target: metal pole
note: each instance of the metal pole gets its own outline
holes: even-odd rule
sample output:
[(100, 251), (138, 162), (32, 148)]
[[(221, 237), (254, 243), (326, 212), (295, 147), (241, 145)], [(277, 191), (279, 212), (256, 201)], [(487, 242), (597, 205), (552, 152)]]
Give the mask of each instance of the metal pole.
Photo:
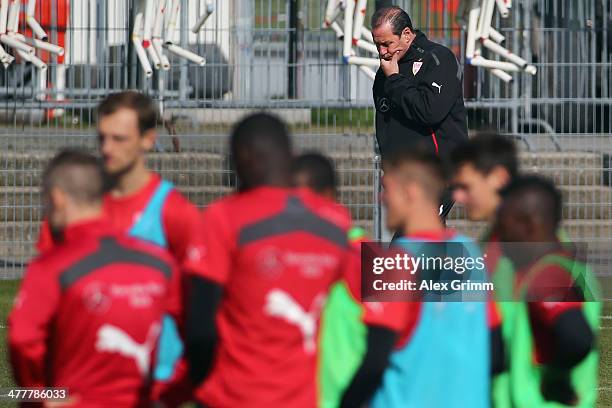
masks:
[[(189, 22), (188, 17), (188, 1), (185, 0), (181, 1), (180, 16), (180, 42), (182, 48), (189, 49), (188, 26)], [(179, 96), (180, 101), (183, 102), (187, 100), (188, 82), (188, 70), (187, 61), (181, 58), (180, 61)]]
[[(519, 28), (520, 18), (518, 10), (512, 13), (513, 27), (514, 27), (512, 37), (512, 45), (518, 48), (519, 40)], [(519, 131), (519, 111), (518, 113), (519, 108), (515, 103), (511, 108), (511, 132), (513, 135), (517, 135)], [(518, 83), (520, 79), (518, 77), (512, 82), (511, 96), (511, 100), (516, 101), (519, 97), (519, 88)], [(517, 10), (519, 7), (517, 4), (516, 6)]]
[[(525, 58), (530, 62), (533, 60), (532, 45), (532, 27), (531, 22), (533, 7), (532, 0), (526, 0), (522, 7), (524, 23), (523, 40), (523, 46)], [(531, 104), (532, 88), (534, 82), (531, 75), (524, 75), (523, 78), (521, 91), (525, 99), (525, 111), (522, 119), (532, 119), (532, 108)]]
[(298, 0), (289, 0), (288, 3), (289, 28), (288, 39), (288, 56), (287, 60), (288, 96), (289, 99), (295, 99), (297, 96), (297, 67), (298, 17)]
[(382, 207), (380, 197), (382, 191), (381, 180), (381, 157), (379, 153), (375, 153), (373, 161), (374, 181), (373, 190), (374, 200), (373, 223), (373, 234), (375, 240), (382, 240), (382, 230), (383, 232), (382, 223)]
[(97, 79), (97, 86), (106, 89), (110, 88), (110, 64), (112, 52), (109, 46), (108, 32), (106, 31), (106, 27), (108, 27), (108, 15), (107, 17), (108, 5), (106, 1), (104, 4), (98, 4), (98, 10), (97, 14), (98, 18), (98, 45), (97, 56), (98, 60)]
[(127, 64), (127, 68), (125, 71), (125, 77), (124, 79), (129, 88), (133, 89), (137, 89), (138, 71), (136, 68), (137, 63), (131, 39), (131, 35), (134, 28), (133, 23), (136, 12), (136, 6), (133, 0), (129, 0), (125, 3), (128, 10), (128, 20), (126, 24), (127, 29), (126, 34), (126, 44)]

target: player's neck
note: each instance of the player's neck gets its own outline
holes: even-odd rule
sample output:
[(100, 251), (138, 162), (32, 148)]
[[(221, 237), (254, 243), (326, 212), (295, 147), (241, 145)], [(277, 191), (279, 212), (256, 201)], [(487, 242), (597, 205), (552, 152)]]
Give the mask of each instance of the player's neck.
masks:
[(413, 212), (413, 216), (407, 217), (403, 230), (405, 235), (408, 236), (418, 232), (429, 231), (442, 231), (445, 229), (436, 208), (422, 208)]
[(71, 226), (96, 220), (101, 218), (103, 213), (101, 206), (91, 206), (89, 207), (80, 207), (70, 211), (69, 210), (66, 216), (66, 225)]
[(280, 188), (287, 188), (291, 187), (292, 183), (291, 178), (287, 177), (287, 174), (283, 173), (277, 173), (279, 174), (274, 174), (267, 179), (261, 186), (266, 186)]
[(523, 243), (515, 249), (516, 254), (512, 257), (511, 257), (516, 267), (520, 269), (533, 264), (545, 256), (562, 250), (562, 247), (557, 240), (556, 237), (550, 237), (550, 239), (538, 242), (534, 241), (531, 244)]
[(501, 204), (501, 198), (498, 194), (493, 200), (492, 198), (492, 205), (491, 205), (489, 213), (486, 219), (488, 221), (489, 225), (494, 225), (495, 221), (496, 221), (497, 213), (498, 209)]
[(139, 191), (147, 185), (150, 181), (153, 173), (143, 165), (141, 166), (136, 166), (131, 170), (120, 177), (112, 190), (112, 195), (115, 197), (123, 197), (131, 195)]

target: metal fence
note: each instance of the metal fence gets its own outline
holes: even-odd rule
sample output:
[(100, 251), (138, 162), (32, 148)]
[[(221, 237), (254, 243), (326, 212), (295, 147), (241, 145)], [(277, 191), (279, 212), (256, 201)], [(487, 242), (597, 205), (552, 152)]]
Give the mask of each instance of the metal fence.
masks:
[[(340, 200), (351, 208), (352, 216), (376, 238), (382, 234), (373, 133), (374, 112), (371, 97), (371, 81), (353, 66), (342, 64), (341, 45), (332, 31), (320, 29), (326, 2), (322, 0), (215, 0), (215, 11), (198, 36), (187, 32), (192, 19), (204, 8), (205, 0), (184, 0), (176, 36), (181, 45), (207, 57), (207, 66), (199, 67), (172, 57), (170, 71), (156, 71), (150, 80), (143, 75), (129, 40), (135, 13), (143, 6), (140, 0), (77, 1), (81, 20), (69, 22), (67, 34), (66, 88), (60, 92), (53, 80), (64, 65), (54, 56), (49, 61), (49, 86), (43, 93), (36, 89), (37, 71), (25, 63), (15, 63), (0, 72), (0, 258), (5, 260), (0, 277), (20, 275), (19, 263), (26, 262), (34, 252), (32, 245), (37, 236), (40, 213), (39, 179), (44, 163), (61, 146), (96, 147), (94, 106), (107, 93), (132, 87), (153, 95), (160, 108), (160, 143), (150, 159), (151, 166), (176, 183), (187, 196), (201, 207), (233, 189), (227, 163), (226, 137), (232, 123), (251, 109), (269, 109), (285, 118), (291, 127), (298, 150), (320, 149), (335, 158), (340, 177)], [(521, 149), (522, 168), (552, 177), (565, 194), (564, 220), (571, 237), (590, 244), (593, 262), (601, 274), (612, 274), (612, 264), (608, 250), (612, 245), (612, 178), (610, 158), (612, 145), (610, 34), (608, 29), (612, 0), (515, 0), (509, 19), (496, 18), (495, 25), (507, 38), (506, 46), (534, 63), (539, 70), (535, 77), (519, 73), (509, 86), (480, 69), (465, 65), (464, 90), (471, 133), (491, 128), (516, 139)], [(462, 62), (465, 49), (462, 4), (457, 0), (409, 1), (394, 2), (410, 12), (414, 25), (433, 39), (452, 47)], [(462, 208), (453, 210), (451, 225), (476, 237), (484, 226), (466, 221)], [(50, 41), (59, 40), (57, 17), (51, 14)], [(49, 0), (52, 11), (59, 0)], [(375, 3), (368, 2), (368, 17)], [(64, 114), (53, 118), (59, 108)]]

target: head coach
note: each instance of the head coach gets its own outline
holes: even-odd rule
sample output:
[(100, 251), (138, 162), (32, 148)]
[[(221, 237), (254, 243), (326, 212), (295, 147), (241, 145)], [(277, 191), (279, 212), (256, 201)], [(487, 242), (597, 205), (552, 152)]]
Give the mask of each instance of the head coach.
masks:
[[(376, 137), (383, 160), (388, 152), (398, 149), (405, 149), (420, 144), (425, 146), (444, 158), (455, 146), (467, 140), (466, 117), (462, 89), (462, 69), (452, 51), (445, 46), (429, 41), (423, 33), (413, 28), (409, 15), (398, 6), (379, 8), (372, 17), (372, 30), (374, 41), (378, 49), (381, 64), (374, 81), (373, 92), (376, 111)], [(441, 214), (444, 218), (453, 206), (448, 191), (442, 201)]]

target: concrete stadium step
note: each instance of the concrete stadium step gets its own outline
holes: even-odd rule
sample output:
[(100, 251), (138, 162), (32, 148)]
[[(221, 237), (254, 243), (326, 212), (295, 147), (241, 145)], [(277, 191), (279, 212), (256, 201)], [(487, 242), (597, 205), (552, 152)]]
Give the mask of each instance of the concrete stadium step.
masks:
[[(40, 222), (0, 222), (0, 260), (10, 260), (16, 262), (25, 262), (36, 254), (35, 244), (38, 238), (40, 229)], [(369, 236), (373, 236), (373, 222), (370, 220), (359, 220), (354, 222), (354, 225), (364, 228)]]
[[(0, 222), (29, 221), (40, 221), (42, 218), (40, 189), (36, 187), (0, 187)], [(342, 202), (348, 206), (353, 218), (357, 220), (371, 219), (374, 211), (374, 201), (372, 188), (348, 187), (342, 187), (339, 194)], [(178, 186), (179, 191), (201, 209), (213, 201), (234, 191), (233, 187), (219, 187), (215, 186), (193, 187)]]
[[(609, 244), (612, 243), (612, 220), (564, 220), (562, 226), (568, 234), (572, 240), (596, 244), (596, 241), (608, 240)], [(462, 233), (472, 237), (480, 237), (485, 231), (487, 227), (487, 222), (474, 222), (463, 220), (449, 220), (447, 226), (453, 228)]]
[[(563, 215), (565, 219), (587, 220), (592, 219), (612, 219), (612, 188), (597, 186), (561, 186), (564, 199)], [(41, 201), (39, 187), (0, 187), (0, 221), (18, 221), (39, 220)], [(340, 185), (338, 199), (342, 203), (348, 206), (354, 219), (372, 219), (376, 201), (376, 197), (373, 186), (367, 186)], [(178, 185), (178, 189), (191, 201), (201, 208), (209, 204), (210, 202), (234, 191), (233, 187), (208, 185), (198, 186), (188, 186)], [(465, 208), (458, 206), (451, 211), (450, 219), (466, 219)]]
[(572, 152), (563, 153), (552, 152), (548, 153), (520, 153), (520, 171), (527, 173), (536, 173), (548, 178), (555, 182), (558, 186), (577, 185), (602, 185), (604, 180), (604, 164), (603, 155), (596, 153)]
[(558, 186), (600, 186), (604, 184), (604, 171), (600, 168), (554, 168), (550, 169), (539, 166), (533, 166), (531, 167), (523, 168), (524, 172), (532, 174), (537, 174), (546, 178), (552, 181)]
[(40, 222), (23, 222), (17, 221), (15, 222), (0, 222), (0, 259), (6, 260), (19, 261), (21, 262), (26, 261), (36, 253), (34, 245), (38, 237), (40, 228)]
[[(612, 219), (612, 188), (599, 186), (560, 186), (564, 201), (563, 212), (564, 219)], [(362, 208), (374, 208), (375, 198), (373, 187), (369, 186), (363, 187), (359, 187), (342, 186), (339, 191), (339, 198), (342, 203), (360, 203)], [(466, 219), (465, 208), (458, 206), (451, 211), (450, 219)], [(371, 219), (371, 214), (366, 216)]]
[[(232, 177), (229, 166), (227, 155), (212, 153), (155, 153), (148, 156), (148, 165), (164, 177), (178, 185), (193, 186), (206, 186), (229, 185)], [(41, 173), (53, 155), (51, 152), (34, 152), (28, 153), (0, 152), (0, 164), (4, 170), (0, 174), (0, 186), (39, 186)], [(340, 184), (349, 183), (353, 185), (373, 184), (375, 176), (373, 165), (374, 155), (367, 153), (339, 153), (331, 155), (338, 170)]]
[(579, 169), (590, 168), (595, 168), (599, 169), (603, 168), (603, 157), (601, 153), (583, 152), (521, 152), (519, 155), (521, 167), (524, 172), (532, 168), (546, 168), (550, 169), (567, 168)]
[[(42, 205), (39, 187), (0, 187), (0, 221), (33, 221), (42, 219), (40, 210)], [(179, 191), (184, 194), (187, 198), (199, 207), (203, 207), (207, 205), (211, 202), (233, 191), (230, 187), (179, 187)]]
[[(34, 245), (39, 233), (40, 222), (0, 222), (0, 259), (25, 262), (36, 253)], [(612, 244), (612, 220), (570, 220), (563, 223), (563, 227), (572, 239), (578, 242), (586, 242), (591, 252), (602, 258), (609, 257), (609, 249)], [(476, 239), (482, 235), (487, 227), (485, 222), (472, 222), (460, 220), (452, 220), (447, 223), (449, 227)], [(369, 236), (373, 236), (373, 222), (369, 220), (355, 220), (354, 225), (363, 227), (367, 232)], [(607, 241), (601, 238), (608, 237)]]
[[(563, 222), (562, 226), (572, 240), (577, 243), (586, 244), (586, 253), (589, 264), (597, 274), (609, 276), (612, 271), (612, 256), (609, 251), (612, 246), (612, 220), (567, 220)], [(448, 228), (453, 228), (461, 233), (477, 239), (483, 235), (487, 227), (486, 223), (482, 222), (473, 222), (461, 220), (452, 220), (448, 222)]]
[[(600, 153), (578, 152), (548, 152), (530, 153), (524, 152), (519, 155), (522, 170), (543, 169), (560, 169), (564, 168), (579, 169), (603, 169), (603, 157)], [(42, 158), (47, 159), (53, 156), (57, 149), (46, 149), (42, 144), (26, 144), (27, 151), (21, 151), (17, 149), (5, 148), (0, 154), (0, 161), (36, 160)], [(352, 149), (345, 146), (342, 151), (320, 149), (336, 161), (346, 158), (373, 160), (374, 152), (368, 150)], [(227, 157), (227, 151), (214, 152), (184, 151), (180, 153), (167, 152), (163, 153), (151, 153), (150, 156), (158, 156), (166, 160), (188, 160), (199, 156), (210, 157), (209, 155)], [(309, 146), (303, 150), (310, 150)], [(64, 143), (62, 147), (68, 146)], [(341, 163), (336, 164), (341, 167)]]
[[(227, 154), (209, 153), (154, 153), (149, 155), (148, 162), (150, 167), (177, 184), (193, 186), (202, 185), (229, 185), (230, 175)], [(521, 156), (522, 170), (532, 172), (536, 172), (553, 179), (559, 185), (600, 185), (603, 180), (603, 160), (601, 155), (592, 153), (523, 153)], [(40, 184), (40, 173), (53, 155), (51, 151), (21, 153), (6, 151), (0, 153), (0, 163), (4, 171), (0, 174), (0, 186), (31, 186)], [(373, 184), (375, 178), (374, 163), (374, 155), (370, 152), (331, 152), (330, 156), (338, 169), (340, 184), (363, 185)]]
[[(564, 205), (563, 206), (563, 219), (569, 219), (585, 220), (592, 219), (612, 219), (612, 188), (599, 186), (558, 186), (562, 193)], [(451, 213), (449, 218), (454, 220), (467, 219), (466, 209), (461, 206), (456, 206)]]
[[(226, 157), (218, 154), (204, 153), (191, 154), (187, 153), (176, 154), (163, 153), (148, 155), (148, 164), (151, 168), (163, 173), (178, 184), (192, 183), (222, 185), (222, 179), (227, 178), (228, 169)], [(0, 152), (0, 164), (3, 170), (0, 174), (0, 185), (7, 186), (30, 186), (40, 184), (40, 176), (48, 162), (53, 156), (53, 152), (38, 152), (26, 153)]]
[[(0, 149), (6, 151), (13, 151), (30, 152), (32, 149), (54, 151), (68, 146), (95, 149), (97, 145), (96, 129), (76, 126), (54, 127), (36, 127), (26, 126), (21, 128), (0, 128)], [(294, 129), (292, 140), (296, 150), (301, 151), (314, 149), (329, 152), (339, 151), (364, 152), (372, 152), (374, 148), (374, 140), (371, 134), (355, 132), (349, 133), (339, 129), (317, 129), (309, 128), (309, 132), (305, 133), (299, 129)], [(203, 152), (224, 153), (228, 151), (228, 143), (230, 130), (214, 130), (182, 129), (178, 127), (177, 132), (179, 141), (182, 152)], [(158, 142), (163, 151), (173, 152), (172, 138), (164, 129), (158, 128)]]
[[(4, 221), (0, 222), (0, 245), (28, 245), (37, 238), (40, 225), (40, 222), (36, 220), (19, 220), (17, 221)], [(608, 219), (606, 220), (564, 220), (563, 224), (570, 236), (576, 239), (601, 239), (607, 237), (612, 239), (612, 220)], [(464, 220), (454, 220), (447, 221), (449, 226), (457, 228), (462, 232), (475, 237), (480, 235), (486, 227), (486, 223), (482, 222), (472, 222)], [(359, 218), (355, 217), (355, 223), (359, 225), (370, 225), (373, 221), (369, 218), (363, 217)]]

